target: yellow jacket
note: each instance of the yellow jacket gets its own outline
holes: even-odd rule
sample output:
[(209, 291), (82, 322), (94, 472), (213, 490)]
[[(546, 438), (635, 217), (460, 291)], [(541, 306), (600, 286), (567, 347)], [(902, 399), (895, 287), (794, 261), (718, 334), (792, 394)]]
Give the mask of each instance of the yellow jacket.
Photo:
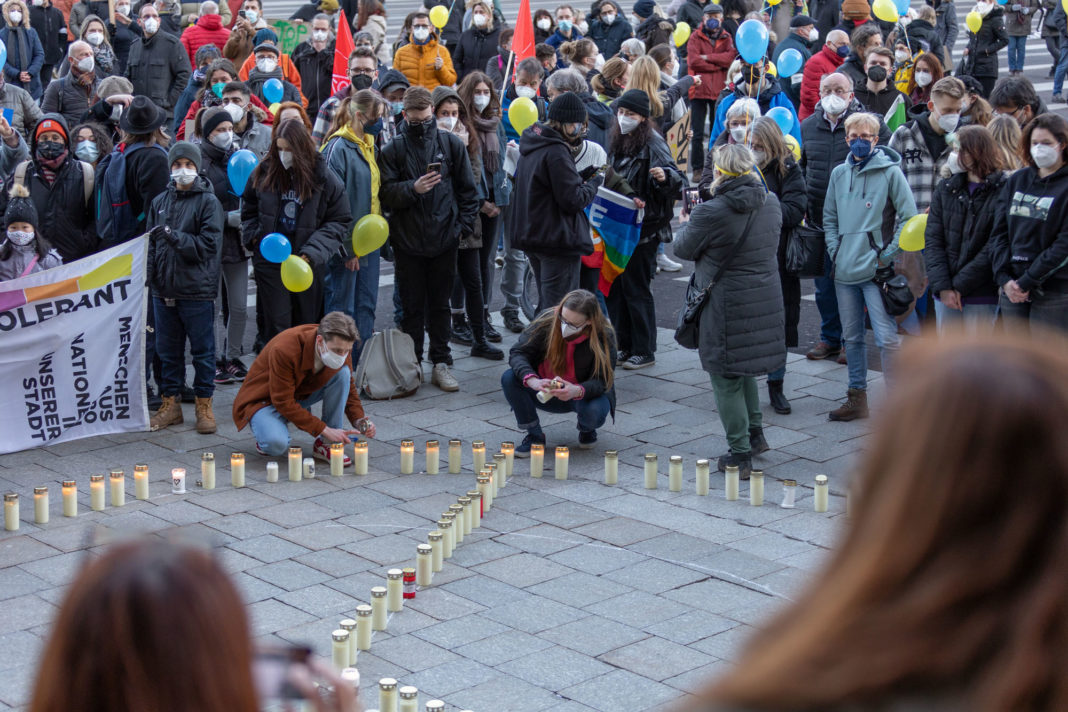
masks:
[[(410, 43), (398, 49), (393, 59), (393, 68), (404, 74), (412, 86), (422, 86), (431, 91), (439, 85), (451, 86), (455, 84), (457, 77), (448, 49), (439, 45), (437, 39), (432, 38), (424, 45)], [(440, 56), (443, 61), (441, 69), (434, 69), (435, 59)]]

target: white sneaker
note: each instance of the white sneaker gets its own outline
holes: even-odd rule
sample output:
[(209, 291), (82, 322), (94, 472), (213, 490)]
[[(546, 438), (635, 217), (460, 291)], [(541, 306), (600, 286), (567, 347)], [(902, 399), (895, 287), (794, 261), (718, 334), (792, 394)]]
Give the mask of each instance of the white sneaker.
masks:
[(676, 272), (681, 271), (683, 265), (670, 259), (666, 254), (658, 254), (656, 260), (656, 264), (659, 269), (665, 272)]
[(438, 363), (433, 366), (431, 382), (442, 390), (448, 392), (455, 392), (459, 390), (459, 383), (451, 373), (448, 364), (442, 363)]

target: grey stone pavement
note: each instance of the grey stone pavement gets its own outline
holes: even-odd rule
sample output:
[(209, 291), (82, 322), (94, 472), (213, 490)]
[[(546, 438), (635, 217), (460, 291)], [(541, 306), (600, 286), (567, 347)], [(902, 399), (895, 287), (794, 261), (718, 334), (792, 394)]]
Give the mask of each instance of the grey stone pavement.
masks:
[[(617, 371), (618, 412), (593, 451), (578, 451), (573, 417), (543, 415), (550, 446), (571, 445), (569, 480), (555, 481), (549, 455), (544, 478), (530, 478), (528, 461), (516, 460), (515, 472), (476, 531), (461, 544), (428, 589), (420, 591), (359, 656), (364, 707), (377, 708), (377, 679), (388, 676), (420, 688), (420, 705), (437, 696), (454, 709), (482, 712), (656, 709), (668, 707), (728, 669), (748, 635), (801, 589), (824, 560), (844, 517), (844, 493), (867, 427), (865, 423), (829, 423), (825, 417), (845, 391), (845, 367), (791, 354), (786, 383), (793, 414), (774, 415), (761, 388), (770, 452), (755, 459), (767, 474), (765, 506), (750, 507), (746, 482), (737, 501), (725, 501), (723, 476), (713, 472), (710, 495), (695, 495), (695, 459), (716, 457), (727, 449), (712, 394), (696, 353), (675, 347), (669, 332), (661, 328), (656, 366), (636, 372)], [(266, 458), (257, 455), (248, 429), (238, 434), (228, 416), (237, 385), (220, 387), (215, 394), (219, 433), (201, 437), (192, 428), (192, 406), (186, 406), (186, 425), (160, 432), (112, 435), (0, 456), (0, 491), (17, 491), (22, 501), (20, 531), (0, 533), (0, 710), (26, 706), (38, 656), (66, 587), (82, 563), (116, 538), (179, 533), (210, 542), (246, 599), (253, 635), (260, 641), (308, 642), (329, 660), (331, 631), (385, 581), (386, 568), (414, 565), (415, 550), (442, 511), (475, 485), (469, 442), (484, 439), (491, 454), (501, 441), (522, 439), (498, 385), (505, 364), (469, 358), (464, 348), (454, 349), (461, 392), (448, 395), (427, 384), (412, 398), (365, 404), (379, 431), (370, 445), (371, 474), (333, 478), (322, 462), (316, 479), (289, 483), (283, 457), (279, 483), (265, 482)], [(127, 471), (127, 506), (89, 512), (88, 476), (117, 466)], [(415, 439), (417, 471), (426, 439), (442, 441), (442, 475), (399, 475), (398, 445), (402, 438)], [(79, 517), (62, 518), (59, 481), (70, 476), (80, 483)], [(202, 451), (216, 454), (218, 489), (203, 492), (194, 485)], [(151, 498), (143, 503), (133, 499), (132, 466), (143, 461), (151, 466)], [(819, 472), (831, 477), (830, 512), (814, 513), (810, 486)], [(32, 487), (50, 486), (51, 523), (33, 525)], [(247, 453), (248, 487), (230, 487), (227, 456), (235, 450)], [(444, 465), (450, 437), (464, 440), (464, 473), (449, 476)], [(641, 464), (647, 451), (659, 454), (659, 489), (644, 490)], [(668, 456), (683, 455), (685, 479), (682, 492), (668, 491)], [(603, 453), (607, 449), (619, 450), (619, 485), (603, 484)], [(172, 496), (168, 478), (171, 467), (184, 465), (189, 472), (189, 494)], [(799, 480), (797, 508), (781, 509), (781, 478)], [(296, 431), (293, 442), (310, 451), (311, 439)], [(875, 403), (881, 391), (879, 374), (873, 374)]]

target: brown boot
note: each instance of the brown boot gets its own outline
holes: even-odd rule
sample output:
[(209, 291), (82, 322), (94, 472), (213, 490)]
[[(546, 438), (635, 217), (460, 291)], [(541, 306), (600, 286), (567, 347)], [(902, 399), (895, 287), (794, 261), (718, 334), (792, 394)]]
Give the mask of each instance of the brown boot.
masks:
[(162, 404), (150, 420), (150, 431), (156, 431), (171, 425), (184, 423), (182, 410), (179, 396), (162, 396)]
[(216, 423), (212, 408), (212, 397), (203, 398), (197, 397), (195, 402), (196, 422), (196, 431), (201, 434), (212, 434), (216, 432)]
[(857, 419), (867, 418), (869, 414), (867, 402), (866, 391), (858, 389), (848, 389), (846, 402), (837, 409), (829, 413), (829, 419), (833, 421), (851, 421)]

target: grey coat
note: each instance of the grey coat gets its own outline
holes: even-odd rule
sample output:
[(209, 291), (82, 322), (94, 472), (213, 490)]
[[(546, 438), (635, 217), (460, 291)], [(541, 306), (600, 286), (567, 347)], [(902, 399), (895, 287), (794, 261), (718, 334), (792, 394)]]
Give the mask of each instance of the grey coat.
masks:
[(785, 317), (777, 260), (782, 218), (779, 202), (775, 195), (767, 192), (757, 178), (750, 174), (727, 180), (718, 186), (711, 200), (698, 204), (688, 221), (675, 236), (675, 256), (696, 262), (696, 281), (699, 288), (709, 284), (733, 245), (741, 238), (750, 213), (758, 211), (743, 245), (711, 292), (699, 321), (699, 352), (703, 369), (714, 376), (759, 376), (783, 367), (786, 359), (784, 340)]
[(42, 115), (41, 109), (26, 90), (5, 82), (0, 88), (0, 108), (12, 110), (12, 118), (11, 125), (24, 139), (28, 138)]

